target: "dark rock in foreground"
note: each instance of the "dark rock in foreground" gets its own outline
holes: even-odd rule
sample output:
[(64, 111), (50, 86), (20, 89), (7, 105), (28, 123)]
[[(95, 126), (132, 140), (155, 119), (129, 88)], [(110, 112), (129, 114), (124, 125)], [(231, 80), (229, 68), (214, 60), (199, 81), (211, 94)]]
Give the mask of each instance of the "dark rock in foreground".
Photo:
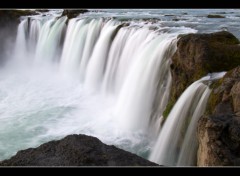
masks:
[(114, 146), (110, 146), (103, 143), (101, 141), (94, 137), (83, 135), (70, 135), (58, 141), (51, 141), (40, 146), (36, 148), (28, 148), (30, 149), (20, 151), (14, 156), (8, 160), (0, 161), (0, 166), (158, 166), (158, 165), (142, 158), (136, 155), (117, 148)]
[(240, 166), (240, 66), (230, 71), (220, 80), (212, 86), (213, 89), (208, 102), (206, 112), (204, 116), (200, 118), (198, 126), (198, 139), (199, 143), (198, 156), (198, 166)]

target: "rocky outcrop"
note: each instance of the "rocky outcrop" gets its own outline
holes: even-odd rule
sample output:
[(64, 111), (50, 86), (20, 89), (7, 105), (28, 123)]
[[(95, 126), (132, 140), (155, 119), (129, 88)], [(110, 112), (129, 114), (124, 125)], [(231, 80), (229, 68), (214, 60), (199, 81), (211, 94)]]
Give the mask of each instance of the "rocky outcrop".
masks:
[(172, 58), (171, 71), (173, 79), (171, 91), (170, 100), (164, 113), (164, 117), (167, 117), (168, 114), (178, 98), (182, 93), (190, 84), (211, 72), (227, 71), (232, 69), (240, 64), (240, 49), (239, 40), (235, 36), (230, 33), (225, 31), (218, 32), (209, 34), (194, 34), (180, 35), (177, 44), (177, 50)]
[(158, 166), (158, 165), (142, 158), (136, 155), (117, 148), (114, 146), (110, 146), (103, 143), (101, 141), (94, 137), (83, 135), (70, 135), (58, 141), (51, 141), (40, 146), (36, 148), (32, 148), (25, 150), (20, 151), (14, 156), (8, 160), (0, 161), (0, 166)]
[(86, 9), (72, 10), (67, 10), (67, 9), (63, 11), (62, 16), (67, 16), (68, 18), (69, 19), (77, 17), (78, 15), (84, 13), (88, 12), (88, 10)]
[(200, 118), (198, 126), (198, 137), (199, 145), (197, 166), (215, 166), (240, 165), (240, 67), (236, 67), (240, 65), (240, 49), (239, 40), (229, 32), (223, 31), (221, 32), (206, 34), (194, 34), (180, 35), (177, 44), (177, 50), (172, 58), (171, 71), (173, 80), (171, 90), (170, 100), (164, 112), (164, 117), (167, 117), (168, 114), (178, 98), (187, 87), (195, 81), (208, 74), (214, 72), (228, 71), (224, 78), (212, 84), (212, 92), (209, 99), (206, 112), (204, 116)]
[(210, 14), (206, 17), (209, 18), (226, 18), (224, 16), (215, 14)]
[(240, 164), (240, 66), (226, 73), (223, 79), (219, 80), (217, 83), (213, 84), (213, 90), (210, 96), (207, 107), (206, 114), (200, 118), (198, 126), (198, 137), (199, 145), (197, 166), (239, 166)]

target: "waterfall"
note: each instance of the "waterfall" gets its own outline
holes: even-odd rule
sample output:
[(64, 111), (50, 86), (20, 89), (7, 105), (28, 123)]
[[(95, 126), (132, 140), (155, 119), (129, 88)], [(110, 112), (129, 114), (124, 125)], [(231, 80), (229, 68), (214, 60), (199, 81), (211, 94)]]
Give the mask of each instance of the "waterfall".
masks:
[(98, 89), (101, 84), (104, 75), (106, 64), (107, 62), (109, 49), (111, 45), (112, 40), (114, 33), (117, 28), (118, 25), (113, 21), (112, 22), (111, 20), (106, 23), (101, 31), (101, 33), (95, 47), (94, 46), (93, 52), (86, 69), (86, 77), (85, 84), (87, 88), (92, 89)]
[(13, 56), (15, 59), (20, 60), (20, 58), (22, 58), (26, 57), (27, 49), (27, 32), (28, 22), (26, 18), (25, 20), (21, 21), (18, 27), (17, 36), (14, 51), (14, 56)]
[(42, 62), (44, 60), (48, 60), (52, 61), (53, 60), (57, 60), (58, 54), (59, 51), (58, 51), (60, 43), (61, 35), (65, 26), (65, 23), (67, 19), (67, 17), (62, 17), (58, 19), (54, 18), (46, 22), (42, 27), (39, 36), (40, 34), (39, 39), (37, 43), (36, 50), (35, 60)]
[(31, 20), (29, 25), (30, 25), (29, 37), (28, 42), (28, 47), (30, 50), (28, 51), (32, 53), (30, 54), (34, 54), (35, 52), (37, 43), (39, 36), (42, 25), (41, 21), (37, 19), (33, 19)]
[(197, 123), (198, 119), (202, 116), (205, 110), (206, 104), (211, 91), (207, 84), (213, 80), (218, 79), (224, 76), (225, 72), (222, 73), (214, 74), (204, 77), (190, 85), (183, 93), (180, 97), (176, 103), (168, 116), (166, 121), (160, 133), (154, 148), (149, 158), (151, 161), (167, 166), (172, 166), (177, 165), (181, 166), (196, 165), (196, 153), (197, 149), (196, 132)]
[[(82, 133), (95, 136), (108, 144), (114, 145), (138, 154), (142, 156), (147, 157), (151, 143), (155, 141), (161, 128), (162, 114), (168, 102), (172, 80), (170, 70), (171, 58), (177, 48), (177, 35), (197, 31), (192, 29), (181, 27), (170, 30), (160, 26), (153, 30), (149, 24), (135, 23), (127, 23), (107, 18), (91, 17), (79, 17), (70, 19), (66, 17), (46, 16), (35, 16), (22, 19), (18, 27), (17, 37), (13, 54), (13, 60), (18, 60), (18, 63), (26, 64), (23, 70), (19, 69), (16, 76), (10, 76), (6, 81), (0, 81), (0, 96), (8, 95), (11, 86), (15, 84), (17, 78), (23, 76), (19, 81), (19, 86), (13, 86), (16, 90), (16, 102), (19, 106), (8, 111), (1, 103), (2, 112), (7, 112), (2, 116), (19, 118), (32, 128), (29, 133), (29, 127), (24, 128), (24, 124), (20, 127), (16, 126), (16, 131), (20, 130), (25, 140), (18, 140), (19, 146), (12, 145), (13, 140), (4, 148), (0, 142), (0, 154), (9, 148), (9, 156), (18, 150), (56, 138), (75, 133)], [(18, 135), (6, 129), (12, 127), (11, 123), (6, 123), (5, 131), (0, 131), (0, 137), (8, 133), (16, 140)], [(204, 88), (198, 91), (202, 93), (208, 90), (204, 84), (199, 84)], [(199, 112), (195, 111), (196, 116), (202, 112), (203, 107), (197, 107)], [(14, 102), (13, 95), (5, 101)], [(204, 102), (200, 95), (197, 100)], [(1, 95), (1, 88), (3, 89), (5, 94)], [(5, 82), (10, 88), (4, 87)], [(180, 155), (185, 155), (185, 149)], [(30, 106), (26, 108), (24, 102)], [(7, 82), (13, 80), (13, 84)], [(37, 118), (32, 121), (33, 116)], [(186, 139), (185, 143), (190, 142)]]
[[(150, 117), (152, 110), (154, 98), (157, 91), (162, 91), (162, 95), (161, 100), (164, 101), (163, 97), (166, 93), (167, 97), (169, 93), (169, 87), (171, 83), (171, 75), (169, 70), (170, 60), (171, 55), (165, 55), (166, 51), (170, 48), (171, 43), (175, 36), (167, 35), (162, 35), (155, 38), (150, 43), (146, 43), (146, 45), (143, 50), (139, 53), (139, 57), (134, 62), (126, 80), (122, 86), (122, 90), (120, 92), (116, 107), (116, 115), (119, 121), (119, 124), (126, 128), (137, 130), (143, 130), (147, 129), (150, 121)], [(161, 81), (163, 90), (157, 90), (157, 82)], [(165, 109), (166, 104), (162, 105)], [(167, 104), (167, 101), (163, 102)]]

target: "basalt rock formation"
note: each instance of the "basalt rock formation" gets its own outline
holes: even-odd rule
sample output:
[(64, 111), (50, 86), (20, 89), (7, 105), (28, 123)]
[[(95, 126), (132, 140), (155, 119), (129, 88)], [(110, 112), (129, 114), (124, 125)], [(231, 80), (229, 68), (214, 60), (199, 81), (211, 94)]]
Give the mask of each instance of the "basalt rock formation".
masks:
[(199, 143), (198, 156), (198, 161), (197, 166), (239, 166), (240, 164), (240, 65), (238, 67), (230, 71), (220, 80), (212, 85), (213, 89), (208, 102), (206, 112), (204, 116), (200, 118), (198, 126), (198, 139)]
[(0, 166), (158, 166), (158, 165), (129, 152), (119, 149), (114, 146), (110, 146), (103, 143), (98, 139), (94, 137), (83, 135), (70, 135), (58, 141), (51, 141), (41, 145), (36, 148), (30, 148), (25, 150), (19, 151), (16, 155), (9, 159), (4, 161), (0, 162)]

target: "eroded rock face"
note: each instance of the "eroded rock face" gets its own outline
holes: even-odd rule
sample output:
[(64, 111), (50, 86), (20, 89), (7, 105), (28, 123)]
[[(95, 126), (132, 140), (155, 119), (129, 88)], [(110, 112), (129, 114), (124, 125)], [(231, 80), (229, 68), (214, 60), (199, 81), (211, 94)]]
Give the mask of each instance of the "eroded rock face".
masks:
[(224, 31), (208, 34), (193, 34), (181, 35), (177, 43), (177, 50), (173, 56), (172, 59), (171, 71), (173, 80), (172, 83), (171, 94), (169, 103), (164, 114), (167, 116), (173, 106), (178, 98), (187, 87), (195, 81), (208, 74), (213, 72), (228, 71), (234, 68), (240, 64), (240, 51), (239, 40), (235, 36), (228, 32)]
[(199, 144), (198, 155), (198, 159), (197, 166), (233, 166), (240, 165), (240, 65), (238, 67), (228, 72), (223, 79), (213, 85), (213, 90), (211, 94), (208, 102), (206, 114), (200, 118), (198, 126), (198, 138)]
[(158, 165), (129, 152), (119, 149), (114, 146), (110, 146), (103, 143), (101, 141), (94, 137), (83, 135), (70, 135), (58, 141), (51, 141), (40, 146), (36, 148), (28, 148), (30, 149), (20, 151), (14, 156), (8, 160), (0, 161), (0, 166), (158, 166)]
[(74, 18), (83, 13), (85, 13), (89, 11), (86, 9), (72, 10), (67, 10), (67, 9), (63, 11), (62, 16), (67, 16), (68, 18), (69, 19)]

